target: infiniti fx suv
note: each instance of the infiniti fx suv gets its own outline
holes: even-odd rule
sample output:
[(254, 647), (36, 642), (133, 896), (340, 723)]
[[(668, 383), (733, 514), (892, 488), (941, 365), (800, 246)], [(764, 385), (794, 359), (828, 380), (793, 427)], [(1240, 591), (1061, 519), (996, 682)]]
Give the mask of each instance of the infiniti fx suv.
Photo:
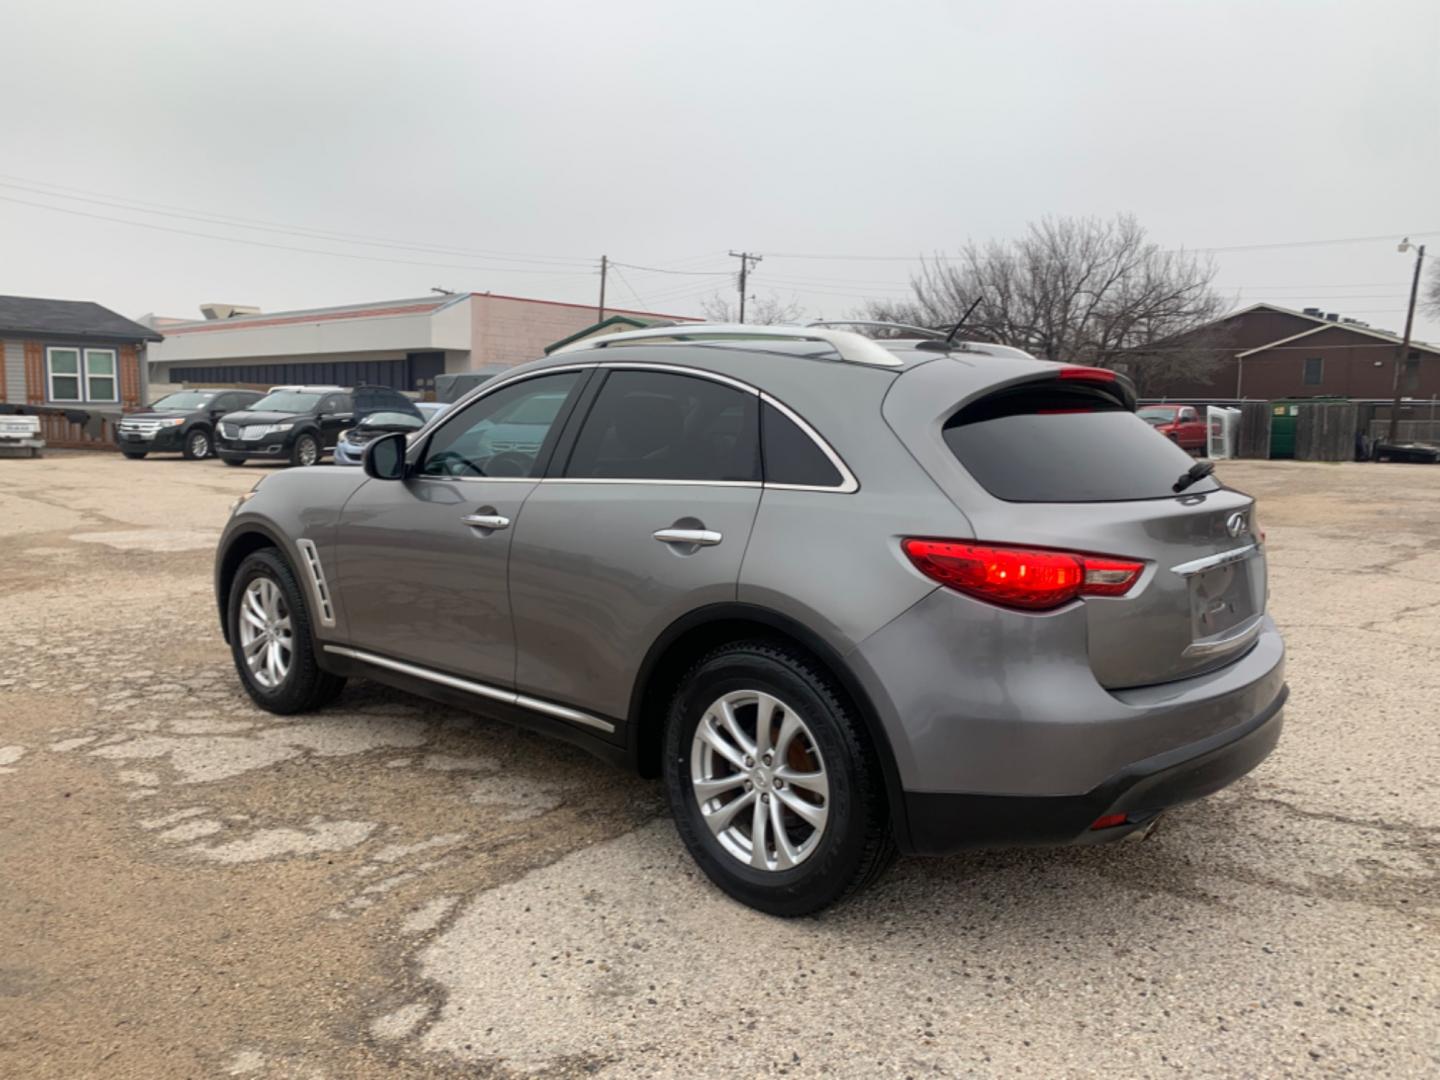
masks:
[(329, 703), (349, 677), (369, 678), (548, 732), (665, 783), (678, 832), (703, 871), (731, 897), (778, 916), (813, 912), (873, 881), (895, 852), (944, 853), (971, 847), (1102, 842), (1147, 829), (1164, 808), (1214, 792), (1253, 769), (1278, 742), (1286, 693), (1282, 640), (1267, 612), (1265, 553), (1252, 498), (1229, 488), (1134, 413), (1133, 389), (1113, 371), (1043, 362), (1013, 349), (922, 336), (882, 341), (842, 329), (686, 325), (592, 339), (484, 383), (418, 436), (391, 433), (368, 444), (363, 470), (324, 466), (270, 475), (237, 504), (218, 546), (215, 581), (220, 616), (244, 689), (265, 710), (293, 714)]

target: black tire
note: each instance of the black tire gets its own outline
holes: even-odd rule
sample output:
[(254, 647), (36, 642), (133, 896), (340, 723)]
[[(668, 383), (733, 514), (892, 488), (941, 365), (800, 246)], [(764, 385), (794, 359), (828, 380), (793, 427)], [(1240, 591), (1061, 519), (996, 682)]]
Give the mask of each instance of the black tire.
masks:
[[(757, 640), (723, 645), (704, 656), (685, 676), (672, 702), (667, 720), (664, 775), (670, 804), (679, 834), (698, 865), (719, 888), (744, 904), (773, 915), (788, 917), (806, 915), (848, 898), (877, 879), (893, 859), (895, 852), (881, 767), (863, 725), (830, 677), (807, 655), (784, 644)], [(760, 690), (784, 701), (808, 726), (830, 777), (829, 818), (816, 848), (802, 863), (788, 870), (761, 870), (745, 865), (722, 847), (706, 824), (692, 789), (690, 749), (696, 728), (709, 706), (723, 694), (742, 689)]]
[(236, 467), (245, 465), (247, 459), (242, 457), (238, 458), (234, 457), (221, 457), (224, 464), (228, 466), (234, 466)]
[(131, 460), (139, 460), (145, 458), (148, 452), (121, 451), (124, 458)]
[[(233, 659), (244, 689), (257, 705), (270, 712), (284, 715), (313, 711), (332, 701), (344, 687), (346, 679), (323, 670), (318, 666), (308, 604), (302, 589), (286, 559), (275, 548), (265, 548), (248, 555), (238, 569), (231, 586), (226, 616)], [(261, 575), (278, 584), (291, 618), (292, 652), (289, 670), (279, 686), (269, 689), (257, 682), (245, 661), (241, 646), (240, 613), (246, 587)]]
[[(214, 452), (213, 438), (209, 430), (204, 427), (195, 427), (185, 434), (184, 441), (183, 457), (188, 460), (199, 460), (211, 457)], [(202, 444), (201, 448), (197, 450), (197, 444)]]
[[(290, 457), (290, 463), (292, 467), (298, 467), (319, 464), (322, 454), (322, 450), (319, 440), (313, 433), (304, 432), (297, 436), (292, 446)], [(309, 454), (305, 447), (313, 448), (313, 457), (308, 462), (304, 460)]]

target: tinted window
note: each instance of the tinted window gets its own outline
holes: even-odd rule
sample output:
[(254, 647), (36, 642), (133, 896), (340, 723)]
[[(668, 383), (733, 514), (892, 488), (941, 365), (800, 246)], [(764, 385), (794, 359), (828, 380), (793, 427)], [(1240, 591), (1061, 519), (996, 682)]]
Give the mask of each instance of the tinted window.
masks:
[[(1039, 389), (993, 396), (963, 409), (945, 425), (944, 438), (957, 459), (983, 487), (998, 498), (1021, 502), (1098, 502), (1175, 497), (1172, 486), (1195, 462), (1174, 443), (1112, 398), (1080, 389)], [(1187, 496), (1216, 490), (1219, 484), (1207, 477), (1186, 489)]]
[(486, 395), (441, 426), (430, 440), (421, 472), (430, 476), (486, 477), (521, 477), (539, 475), (541, 452), (565, 401), (581, 375), (576, 371), (525, 379)]
[(767, 483), (827, 487), (838, 487), (844, 482), (841, 474), (812, 438), (781, 412), (768, 403), (762, 406), (762, 443), (764, 462), (764, 478)]
[(345, 413), (352, 411), (352, 403), (349, 395), (341, 394), (332, 394), (324, 398), (320, 406), (320, 413), (327, 414)]
[(1323, 380), (1323, 358), (1306, 358), (1304, 365), (1303, 379), (1304, 385), (1320, 385)]
[(666, 373), (621, 370), (610, 372), (581, 430), (565, 473), (570, 477), (710, 481), (755, 481), (759, 479), (758, 400), (755, 395), (709, 379)]
[(150, 408), (162, 410), (189, 411), (206, 407), (215, 397), (215, 393), (203, 391), (180, 391), (165, 396), (154, 402)]

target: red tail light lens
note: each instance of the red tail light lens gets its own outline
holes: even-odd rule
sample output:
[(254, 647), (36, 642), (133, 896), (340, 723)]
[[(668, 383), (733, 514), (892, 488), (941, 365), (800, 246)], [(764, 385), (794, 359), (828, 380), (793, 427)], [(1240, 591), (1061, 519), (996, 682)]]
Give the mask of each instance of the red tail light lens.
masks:
[(1092, 382), (1116, 382), (1117, 374), (1114, 370), (1096, 367), (1084, 366), (1066, 366), (1061, 368), (1058, 377), (1063, 380), (1076, 380)]
[(1141, 576), (1145, 564), (1132, 560), (1048, 550), (932, 539), (906, 538), (901, 546), (919, 571), (943, 585), (993, 603), (1028, 610), (1050, 610), (1083, 596), (1123, 596)]

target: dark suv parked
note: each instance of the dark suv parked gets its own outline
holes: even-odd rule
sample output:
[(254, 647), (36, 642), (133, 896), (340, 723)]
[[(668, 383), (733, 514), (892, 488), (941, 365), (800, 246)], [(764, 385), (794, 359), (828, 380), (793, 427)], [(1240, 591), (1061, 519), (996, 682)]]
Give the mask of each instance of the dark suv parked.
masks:
[(293, 465), (307, 466), (317, 464), (326, 451), (333, 448), (340, 433), (352, 423), (354, 416), (351, 390), (335, 386), (289, 386), (276, 388), (244, 410), (224, 416), (219, 425), (215, 452), (228, 465), (240, 466), (251, 458), (286, 460)]
[(217, 421), (226, 414), (247, 408), (263, 396), (259, 391), (214, 389), (189, 389), (169, 394), (156, 401), (144, 412), (126, 415), (119, 423), (116, 437), (118, 445), (125, 458), (140, 459), (153, 452), (181, 452), (186, 459), (204, 459), (213, 455), (215, 442), (214, 431)]

